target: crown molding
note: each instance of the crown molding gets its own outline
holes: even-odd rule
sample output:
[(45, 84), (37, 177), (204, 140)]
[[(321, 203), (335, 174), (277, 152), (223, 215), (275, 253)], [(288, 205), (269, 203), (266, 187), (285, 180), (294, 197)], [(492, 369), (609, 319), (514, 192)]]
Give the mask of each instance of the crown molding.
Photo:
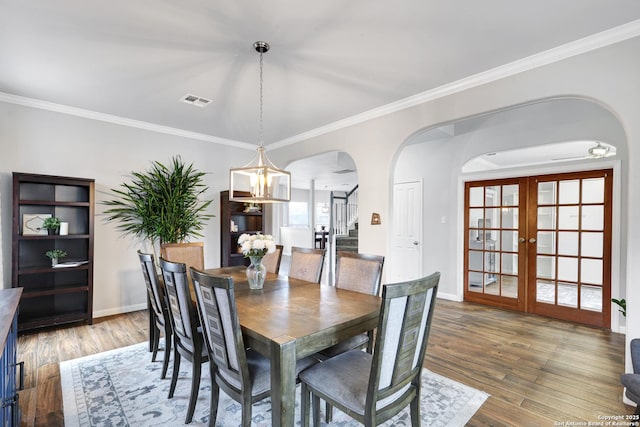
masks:
[(358, 124), (393, 113), (495, 81), (585, 53), (640, 36), (640, 19), (624, 24), (530, 56), (441, 86), (403, 99), (327, 125), (279, 141), (268, 145), (267, 148), (272, 149), (280, 148), (315, 137)]
[(0, 92), (0, 101), (65, 114), (119, 125), (176, 136), (197, 140), (209, 142), (245, 149), (255, 150), (256, 145), (238, 141), (221, 138), (209, 135), (161, 125), (88, 110), (84, 109), (26, 97)]

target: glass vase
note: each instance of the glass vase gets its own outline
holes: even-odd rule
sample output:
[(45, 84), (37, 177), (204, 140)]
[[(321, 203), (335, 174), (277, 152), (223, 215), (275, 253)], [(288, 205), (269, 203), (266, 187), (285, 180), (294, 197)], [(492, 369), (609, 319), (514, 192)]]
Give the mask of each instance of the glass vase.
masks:
[(250, 256), (249, 258), (251, 263), (246, 270), (246, 274), (248, 281), (250, 289), (262, 289), (263, 287), (267, 272), (266, 267), (262, 263), (262, 256)]

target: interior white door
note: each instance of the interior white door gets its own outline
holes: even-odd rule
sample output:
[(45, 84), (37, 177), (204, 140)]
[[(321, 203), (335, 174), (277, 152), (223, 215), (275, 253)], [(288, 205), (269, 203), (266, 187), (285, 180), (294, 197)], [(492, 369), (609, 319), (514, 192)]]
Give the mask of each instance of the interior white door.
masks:
[(422, 181), (413, 181), (415, 182), (395, 183), (393, 189), (393, 217), (390, 262), (386, 263), (388, 267), (387, 274), (387, 281), (391, 283), (419, 278), (422, 274)]

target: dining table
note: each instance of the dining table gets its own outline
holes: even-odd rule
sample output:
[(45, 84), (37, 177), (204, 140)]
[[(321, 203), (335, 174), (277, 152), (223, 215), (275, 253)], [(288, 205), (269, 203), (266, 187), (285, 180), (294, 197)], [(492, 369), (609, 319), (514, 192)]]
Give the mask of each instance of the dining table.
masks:
[(325, 349), (345, 339), (376, 328), (381, 304), (380, 297), (305, 281), (268, 272), (263, 288), (259, 290), (249, 289), (244, 266), (210, 268), (204, 271), (209, 274), (229, 276), (233, 279), (236, 305), (245, 344), (271, 360), (271, 386), (272, 426), (293, 426), (295, 422), (296, 361)]

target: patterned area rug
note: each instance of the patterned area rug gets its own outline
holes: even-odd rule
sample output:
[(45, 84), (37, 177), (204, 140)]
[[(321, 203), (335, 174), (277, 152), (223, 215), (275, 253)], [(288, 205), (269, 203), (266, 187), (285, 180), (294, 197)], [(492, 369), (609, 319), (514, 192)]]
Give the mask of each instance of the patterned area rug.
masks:
[[(183, 359), (176, 390), (173, 399), (167, 398), (170, 383), (171, 367), (165, 380), (160, 380), (161, 361), (152, 362), (147, 342), (60, 363), (65, 423), (65, 427), (84, 426), (183, 426), (190, 388), (190, 363)], [(463, 426), (486, 400), (487, 394), (424, 369), (422, 376), (423, 387), (421, 408), (422, 426)], [(190, 426), (208, 426), (210, 386), (208, 368), (205, 364), (194, 419)], [(240, 424), (241, 406), (221, 391), (216, 427), (236, 426)], [(271, 426), (271, 408), (269, 398), (253, 405), (252, 426), (261, 427)], [(360, 425), (338, 410), (334, 410), (334, 421), (329, 425), (343, 427)], [(383, 425), (388, 426), (411, 426), (409, 413), (407, 409)], [(296, 425), (300, 423), (299, 408), (299, 385), (296, 406)], [(157, 360), (162, 360), (163, 353), (159, 352)]]

